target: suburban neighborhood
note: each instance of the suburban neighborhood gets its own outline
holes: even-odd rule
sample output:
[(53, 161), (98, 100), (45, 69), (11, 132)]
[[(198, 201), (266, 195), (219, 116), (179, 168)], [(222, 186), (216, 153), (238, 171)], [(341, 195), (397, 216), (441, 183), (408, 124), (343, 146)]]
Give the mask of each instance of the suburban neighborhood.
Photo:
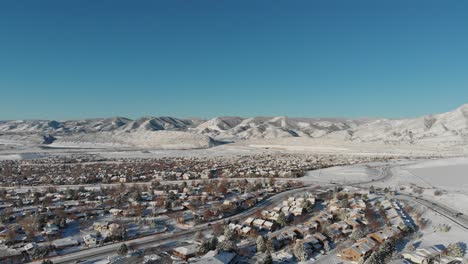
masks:
[[(437, 260), (441, 263), (457, 263), (463, 255), (462, 244), (448, 245), (444, 248), (411, 248), (410, 237), (414, 237), (426, 222), (416, 208), (390, 197), (398, 191), (387, 188), (363, 188), (330, 183), (309, 186), (300, 180), (305, 171), (332, 166), (334, 161), (340, 165), (372, 161), (367, 159), (330, 159), (281, 155), (282, 161), (277, 163), (270, 157), (239, 157), (226, 160), (218, 158), (209, 162), (193, 159), (120, 161), (99, 161), (96, 157), (80, 158), (56, 158), (48, 171), (44, 160), (4, 162), (1, 172), (4, 181), (23, 179), (29, 183), (12, 189), (8, 183), (0, 191), (0, 219), (1, 263), (46, 262), (66, 256), (113, 247), (117, 248), (88, 263), (295, 263), (299, 262), (372, 263), (386, 263), (392, 260), (426, 263)], [(53, 184), (59, 175), (70, 173), (72, 168), (78, 168), (76, 177), (83, 179), (66, 187)], [(148, 246), (138, 242), (142, 239), (152, 239), (154, 246)], [(97, 177), (90, 177), (92, 168), (96, 171)], [(45, 176), (52, 184), (44, 186)], [(91, 186), (84, 183), (96, 182)], [(161, 244), (157, 241), (169, 241)]]

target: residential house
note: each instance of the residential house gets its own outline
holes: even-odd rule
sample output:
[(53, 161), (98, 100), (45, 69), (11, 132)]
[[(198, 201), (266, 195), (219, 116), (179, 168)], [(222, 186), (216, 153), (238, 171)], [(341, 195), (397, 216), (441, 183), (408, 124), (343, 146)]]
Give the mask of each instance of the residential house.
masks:
[(383, 243), (388, 240), (393, 238), (398, 235), (401, 231), (394, 227), (387, 227), (383, 229), (367, 235), (367, 237), (371, 238), (377, 242), (379, 243)]
[(5, 246), (0, 246), (0, 263), (24, 263), (22, 251), (13, 249), (8, 248)]
[(85, 244), (89, 247), (95, 247), (97, 244), (97, 237), (95, 235), (91, 234), (85, 234), (87, 235), (83, 236), (83, 240)]
[(179, 247), (174, 249), (173, 251), (173, 255), (185, 261), (186, 261), (190, 258), (195, 257), (198, 251), (198, 245), (196, 244), (190, 244), (190, 245)]
[(75, 239), (68, 238), (64, 238), (62, 239), (54, 240), (52, 243), (53, 246), (57, 249), (63, 249), (65, 248), (74, 246), (79, 245), (79, 242)]
[(433, 247), (419, 248), (414, 251), (410, 252), (406, 252), (402, 254), (404, 258), (412, 262), (413, 263), (420, 264), (424, 264), (435, 263), (435, 261), (439, 260), (441, 256), (442, 250), (434, 246)]
[(343, 249), (341, 253), (341, 258), (345, 261), (352, 261), (357, 262), (362, 258), (368, 255), (377, 247), (378, 243), (370, 238), (366, 237), (359, 240), (354, 244), (351, 247)]
[(248, 218), (244, 221), (244, 224), (248, 226), (252, 226), (255, 219), (255, 218), (250, 217)]
[(194, 262), (192, 263), (201, 264), (233, 264), (237, 263), (237, 254), (229, 252), (226, 252), (214, 250), (210, 251), (204, 255), (201, 259)]

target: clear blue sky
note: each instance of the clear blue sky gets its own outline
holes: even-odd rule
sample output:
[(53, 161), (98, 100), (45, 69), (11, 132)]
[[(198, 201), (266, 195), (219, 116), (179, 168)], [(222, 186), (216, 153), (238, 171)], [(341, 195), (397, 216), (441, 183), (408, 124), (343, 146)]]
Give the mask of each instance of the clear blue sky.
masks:
[(148, 1), (92, 0), (57, 1), (43, 0), (0, 0), (0, 119), (69, 119), (89, 117), (127, 116), (133, 118), (143, 116), (210, 117), (226, 115), (254, 116), (263, 115), (362, 117), (377, 116), (395, 117), (413, 116), (450, 110), (468, 102), (468, 1), (460, 0), (435, 1), (427, 0), (357, 1), (341, 0), (276, 0), (260, 1), (186, 0)]

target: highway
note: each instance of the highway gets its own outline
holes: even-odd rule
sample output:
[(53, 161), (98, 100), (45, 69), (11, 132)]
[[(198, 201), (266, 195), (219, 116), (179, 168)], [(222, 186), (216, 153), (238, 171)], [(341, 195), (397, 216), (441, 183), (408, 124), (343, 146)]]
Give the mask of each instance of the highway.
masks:
[(398, 200), (409, 201), (423, 206), (437, 213), (463, 228), (463, 229), (468, 230), (468, 217), (460, 212), (454, 209), (436, 202), (420, 197), (411, 195), (403, 194), (398, 194), (391, 197)]

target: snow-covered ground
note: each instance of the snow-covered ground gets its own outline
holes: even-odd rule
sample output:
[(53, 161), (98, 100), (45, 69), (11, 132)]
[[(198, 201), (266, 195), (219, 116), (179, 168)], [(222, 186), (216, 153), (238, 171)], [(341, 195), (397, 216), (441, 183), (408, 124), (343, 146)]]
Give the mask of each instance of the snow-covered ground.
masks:
[[(436, 203), (463, 213), (468, 215), (468, 158), (451, 158), (449, 159), (403, 160), (386, 164), (391, 170), (390, 177), (386, 177), (383, 181), (378, 180), (372, 181), (370, 180), (380, 178), (378, 167), (384, 165), (381, 163), (336, 167), (309, 172), (303, 179), (307, 180), (340, 183), (344, 184), (358, 182), (371, 181), (365, 186), (386, 187), (393, 188), (402, 193), (416, 195), (413, 187), (422, 190), (422, 198)], [(442, 245), (446, 246), (450, 243), (454, 243), (459, 242), (468, 243), (468, 230), (458, 225), (448, 218), (457, 219), (451, 214), (443, 216), (437, 212), (430, 210), (431, 206), (431, 202), (427, 203), (427, 207), (415, 202), (419, 200), (412, 199), (411, 205), (424, 212), (423, 218), (429, 219), (429, 223), (427, 227), (421, 231), (422, 236), (417, 238), (413, 242), (419, 247), (425, 247), (437, 245)], [(439, 227), (442, 225), (448, 225), (450, 229), (444, 231)], [(436, 196), (436, 191), (440, 192)]]
[(0, 137), (0, 145), (20, 145), (22, 144), (18, 141), (7, 139), (1, 139)]
[(350, 183), (368, 181), (372, 179), (377, 178), (378, 172), (374, 169), (373, 169), (368, 165), (354, 165), (350, 166), (345, 166), (333, 167), (320, 170), (312, 171), (307, 172), (305, 176), (301, 179), (310, 180), (320, 182), (334, 182), (346, 184), (346, 183)]
[(405, 192), (412, 192), (411, 186), (417, 186), (422, 188), (422, 196), (428, 199), (435, 201), (468, 215), (468, 158), (455, 158), (453, 159), (447, 159), (423, 161), (409, 165), (398, 167), (393, 169), (393, 176), (389, 181), (381, 183), (382, 186), (392, 186), (405, 187)]
[(120, 117), (57, 121), (53, 120), (22, 120), (0, 121), (0, 149), (22, 149), (26, 144), (39, 148), (44, 140), (43, 135), (51, 135), (56, 139), (51, 145), (79, 148), (101, 147), (112, 148), (126, 147), (164, 149), (193, 149), (208, 148), (218, 145), (222, 141), (236, 142), (236, 144), (258, 148), (271, 148), (324, 153), (345, 153), (357, 155), (369, 154), (380, 155), (455, 155), (468, 154), (468, 104), (446, 113), (407, 119), (356, 119), (322, 118), (260, 117), (218, 117), (210, 120), (194, 119), (182, 119), (170, 117), (145, 117), (134, 120)]
[(0, 154), (0, 160), (19, 160), (36, 159), (41, 158), (46, 156), (46, 154), (36, 153), (21, 153), (19, 154)]
[[(455, 243), (459, 242), (468, 243), (468, 231), (457, 225), (446, 221), (448, 220), (439, 214), (429, 210), (426, 210), (422, 217), (430, 220), (428, 225), (425, 229), (421, 230), (422, 236), (414, 241), (412, 242), (422, 247), (428, 247), (436, 245), (442, 245), (446, 246), (451, 243)], [(442, 231), (439, 226), (446, 224), (451, 228), (448, 232)]]
[(425, 181), (429, 185), (438, 188), (453, 190), (464, 191), (468, 194), (468, 158), (456, 158), (452, 159), (447, 159), (426, 161), (405, 167), (411, 173)]
[(217, 147), (206, 149), (199, 149), (177, 150), (152, 150), (134, 151), (130, 150), (126, 151), (113, 151), (99, 152), (98, 154), (103, 157), (108, 158), (150, 158), (173, 157), (209, 157), (228, 156), (245, 155), (267, 153), (272, 153), (276, 151), (271, 151), (264, 150), (245, 147), (232, 147), (228, 145), (223, 145)]
[[(366, 184), (378, 187), (388, 187), (393, 188), (404, 193), (413, 193), (413, 187), (419, 187), (422, 192), (422, 196), (426, 198), (440, 203), (461, 212), (468, 214), (468, 158), (448, 158), (444, 159), (406, 160), (388, 163), (391, 168), (391, 176), (382, 181), (377, 181)], [(315, 171), (308, 172), (304, 179), (316, 181), (342, 183), (342, 184), (375, 180), (379, 178), (379, 171), (372, 167), (380, 165), (376, 163), (375, 164), (357, 165), (336, 167)]]
[(365, 155), (384, 156), (399, 156), (403, 155), (410, 156), (429, 156), (440, 155), (448, 157), (459, 156), (468, 153), (468, 150), (465, 144), (455, 144), (448, 142), (443, 144), (431, 142), (418, 143), (412, 144), (403, 142), (396, 144), (387, 144), (382, 141), (367, 142), (353, 141), (348, 141), (335, 138), (321, 138), (299, 137), (289, 137), (287, 138), (261, 139), (254, 139), (236, 142), (235, 145), (243, 145), (255, 148), (264, 148), (292, 151), (305, 152), (336, 154)]
[(0, 155), (0, 160), (20, 160), (22, 159), (21, 155), (17, 154), (3, 154), (5, 155)]
[(229, 156), (242, 155), (259, 154), (264, 153), (269, 154), (277, 152), (279, 150), (269, 150), (245, 147), (246, 146), (240, 146), (222, 145), (207, 149), (143, 149), (124, 147), (117, 147), (109, 148), (102, 145), (91, 145), (83, 144), (78, 146), (71, 144), (55, 144), (47, 148), (30, 147), (20, 150), (16, 149), (12, 150), (0, 150), (0, 160), (8, 160), (29, 159), (30, 157), (63, 156), (68, 156), (72, 154), (87, 154), (98, 155), (107, 158), (150, 158), (173, 157), (195, 157), (199, 156), (206, 157)]

